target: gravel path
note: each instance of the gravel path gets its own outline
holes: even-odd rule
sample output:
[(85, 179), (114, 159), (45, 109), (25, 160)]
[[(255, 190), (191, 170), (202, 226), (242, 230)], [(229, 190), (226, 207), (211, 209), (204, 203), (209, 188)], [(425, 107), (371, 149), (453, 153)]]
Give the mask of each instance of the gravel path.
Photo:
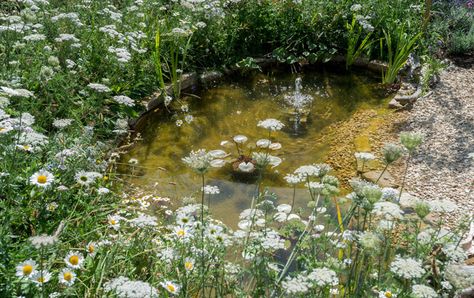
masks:
[(416, 196), (427, 201), (439, 199), (445, 199), (458, 204), (458, 210), (450, 215), (449, 221), (454, 222), (462, 218), (462, 215), (474, 214), (474, 158), (470, 158), (469, 154), (474, 152), (474, 68), (469, 69), (452, 66), (442, 73), (440, 82), (429, 96), (419, 99), (414, 105), (413, 109), (408, 113), (406, 122), (402, 130), (416, 131), (425, 134), (425, 141), (415, 158), (409, 169), (406, 185), (407, 191)]

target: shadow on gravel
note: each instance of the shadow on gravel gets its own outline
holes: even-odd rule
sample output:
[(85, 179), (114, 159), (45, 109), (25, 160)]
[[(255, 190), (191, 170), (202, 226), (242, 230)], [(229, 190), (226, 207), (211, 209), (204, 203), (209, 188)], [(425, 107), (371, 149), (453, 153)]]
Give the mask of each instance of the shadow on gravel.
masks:
[[(424, 149), (419, 152), (413, 161), (416, 163), (424, 163), (434, 170), (449, 169), (453, 171), (462, 172), (469, 170), (472, 166), (471, 162), (469, 161), (468, 154), (474, 151), (474, 117), (467, 113), (468, 107), (465, 107), (462, 102), (452, 90), (441, 83), (435, 88), (439, 90), (444, 88), (443, 94), (437, 94), (435, 89), (435, 94), (431, 95), (432, 104), (436, 106), (437, 113), (429, 112), (428, 110), (426, 114), (418, 115), (416, 120), (408, 120), (401, 123), (395, 128), (399, 131), (410, 131), (416, 128), (423, 128), (427, 133), (425, 137), (427, 144), (423, 145)], [(452, 138), (447, 140), (442, 146), (447, 150), (439, 150), (440, 144), (436, 144), (437, 149), (430, 147), (430, 141), (437, 142), (437, 135), (444, 132), (443, 130), (434, 126), (439, 125), (438, 115), (441, 113), (444, 117), (443, 121), (447, 127), (456, 130), (452, 134)]]

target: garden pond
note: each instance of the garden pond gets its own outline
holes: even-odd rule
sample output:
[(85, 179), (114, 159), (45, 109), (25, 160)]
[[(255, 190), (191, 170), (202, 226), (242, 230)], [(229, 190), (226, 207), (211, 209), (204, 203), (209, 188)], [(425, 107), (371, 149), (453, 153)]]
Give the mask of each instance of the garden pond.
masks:
[[(261, 185), (278, 198), (276, 204), (289, 203), (292, 199), (294, 190), (283, 178), (287, 173), (291, 173), (300, 165), (325, 162), (331, 154), (331, 147), (338, 135), (330, 132), (358, 111), (368, 109), (385, 110), (389, 99), (378, 83), (380, 79), (376, 74), (365, 71), (346, 72), (333, 70), (329, 71), (319, 69), (296, 74), (276, 72), (252, 75), (223, 82), (214, 87), (202, 90), (196, 90), (192, 96), (184, 95), (180, 101), (175, 101), (167, 108), (145, 115), (138, 128), (143, 140), (133, 147), (125, 157), (123, 163), (133, 158), (138, 160), (138, 165), (121, 166), (132, 186), (178, 200), (184, 197), (194, 196), (199, 201), (202, 182), (201, 177), (188, 168), (181, 160), (192, 150), (205, 149), (221, 149), (237, 157), (237, 151), (232, 139), (234, 135), (244, 135), (249, 139), (242, 147), (244, 153), (254, 150), (258, 139), (268, 139), (268, 130), (256, 126), (259, 121), (269, 118), (278, 119), (286, 125), (282, 130), (271, 133), (271, 141), (280, 143), (282, 148), (271, 152), (283, 160), (281, 164), (265, 172)], [(252, 196), (256, 193), (255, 182), (236, 174), (228, 163), (224, 168), (211, 169), (205, 176), (207, 185), (218, 186), (221, 193), (207, 196), (213, 216), (233, 228), (238, 221), (239, 213), (250, 206)], [(308, 191), (302, 187), (296, 189), (296, 208), (305, 206), (310, 199)]]

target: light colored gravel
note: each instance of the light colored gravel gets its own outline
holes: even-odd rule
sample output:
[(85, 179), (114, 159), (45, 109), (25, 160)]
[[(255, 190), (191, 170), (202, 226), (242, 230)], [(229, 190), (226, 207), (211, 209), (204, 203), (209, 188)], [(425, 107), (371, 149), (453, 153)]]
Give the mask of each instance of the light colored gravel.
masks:
[(406, 122), (402, 130), (421, 132), (425, 135), (425, 141), (410, 167), (407, 177), (406, 188), (411, 194), (428, 201), (439, 199), (444, 199), (454, 202), (458, 205), (458, 210), (449, 215), (449, 222), (456, 222), (465, 215), (474, 214), (474, 159), (470, 158), (469, 154), (474, 152), (474, 69), (468, 69), (451, 66), (441, 74), (441, 81), (435, 88), (432, 94), (417, 101), (412, 110), (408, 113)]

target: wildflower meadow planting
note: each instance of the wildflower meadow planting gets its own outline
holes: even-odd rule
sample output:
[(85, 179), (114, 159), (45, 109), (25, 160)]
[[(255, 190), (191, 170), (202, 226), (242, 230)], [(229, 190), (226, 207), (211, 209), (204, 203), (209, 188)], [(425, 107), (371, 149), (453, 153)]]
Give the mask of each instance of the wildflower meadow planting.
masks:
[[(474, 5), (472, 1), (398, 0), (394, 1), (352, 0), (2, 0), (0, 10), (0, 297), (358, 297), (399, 298), (474, 297), (474, 228), (473, 221), (474, 99), (471, 92), (455, 88), (460, 95), (454, 96), (447, 73), (474, 80), (473, 65), (460, 69), (450, 59), (467, 63), (474, 56)], [(438, 150), (440, 145), (456, 151), (453, 155)], [(450, 108), (441, 112), (434, 108), (439, 103)], [(444, 133), (448, 142), (437, 141)], [(434, 106), (420, 110), (427, 102)]]

